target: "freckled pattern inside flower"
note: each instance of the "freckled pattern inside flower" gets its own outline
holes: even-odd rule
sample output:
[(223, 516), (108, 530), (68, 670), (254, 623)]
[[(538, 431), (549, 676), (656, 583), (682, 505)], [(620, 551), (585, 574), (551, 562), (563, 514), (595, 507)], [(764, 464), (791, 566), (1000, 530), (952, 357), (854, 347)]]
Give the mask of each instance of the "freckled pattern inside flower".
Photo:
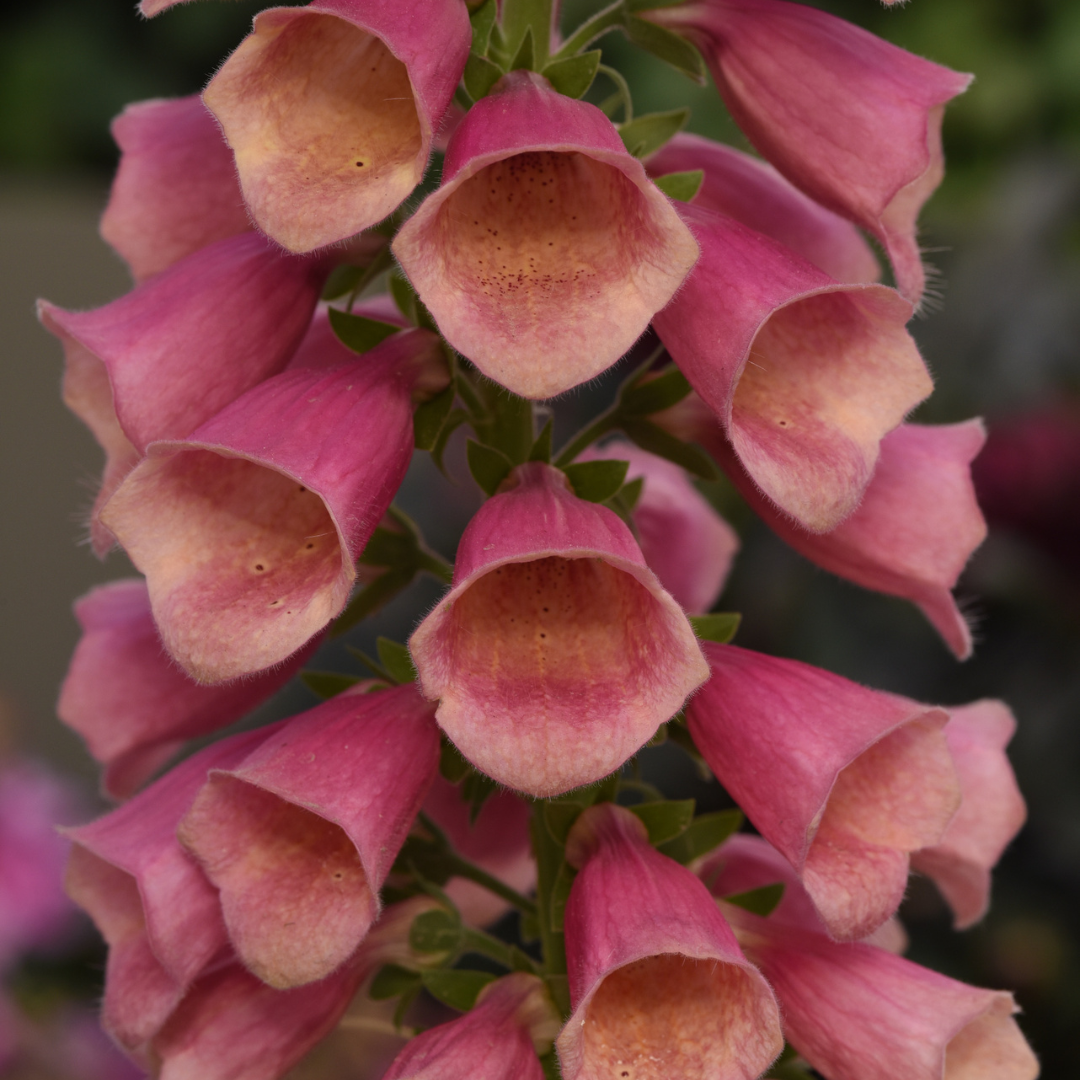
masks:
[(235, 947), (243, 960), (263, 980), (279, 989), (326, 977), (352, 954), (366, 933), (377, 907), (355, 847), (340, 827), (265, 790), (226, 775), (214, 775), (180, 828), (182, 841), (197, 855), (212, 882), (221, 890), (223, 913)]
[(752, 1003), (749, 973), (733, 965), (667, 954), (636, 961), (607, 976), (587, 1008), (584, 1026), (583, 1066), (576, 1080), (733, 1080), (756, 1076), (772, 1057), (764, 1024), (759, 1026)]
[(212, 682), (268, 667), (292, 654), (328, 620), (348, 582), (344, 580), (339, 538), (322, 499), (288, 476), (248, 461), (201, 449), (149, 461), (110, 502), (104, 520), (117, 532), (136, 565), (147, 575), (155, 617), (172, 654), (199, 678)]
[(1003, 995), (982, 1015), (969, 1024), (951, 1040), (946, 1050), (944, 1080), (987, 1080), (990, 1076), (996, 1080), (1030, 1080), (1038, 1075), (1038, 1062), (1011, 1015), (1012, 1009), (1011, 1002)]
[(863, 485), (872, 472), (880, 438), (902, 421), (904, 415), (931, 391), (931, 382), (916, 347), (900, 321), (876, 317), (872, 308), (838, 292), (813, 296), (780, 309), (760, 328), (733, 397), (732, 440), (749, 472), (772, 499), (814, 528), (829, 528), (856, 506)]
[(206, 100), (221, 122), (235, 154), (243, 190), (261, 227), (291, 250), (308, 250), (359, 231), (388, 214), (420, 179), (423, 167), (421, 127), (407, 71), (380, 40), (338, 17), (306, 13), (291, 20), (278, 34), (257, 30), (236, 51), (207, 89)]

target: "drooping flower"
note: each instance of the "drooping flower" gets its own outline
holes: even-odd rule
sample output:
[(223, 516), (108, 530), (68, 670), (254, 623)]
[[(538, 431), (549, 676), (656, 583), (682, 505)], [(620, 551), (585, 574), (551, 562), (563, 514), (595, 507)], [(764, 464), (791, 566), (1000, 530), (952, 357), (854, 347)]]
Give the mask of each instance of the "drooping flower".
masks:
[(562, 472), (538, 462), (517, 467), (502, 492), (487, 501), (466, 529), (458, 548), (453, 588), (411, 637), (410, 647), (425, 695), (440, 700), (437, 721), (465, 757), (482, 771), (513, 788), (544, 798), (607, 776), (643, 744), (707, 676), (707, 667), (686, 616), (648, 568), (628, 528), (611, 510), (575, 497)]
[(597, 107), (557, 94), (541, 75), (516, 70), (503, 77), (494, 91), (470, 110), (449, 142), (440, 186), (403, 226), (393, 244), (394, 253), (447, 340), (488, 376), (525, 398), (541, 398), (558, 394), (605, 371), (634, 343), (654, 314), (667, 303), (698, 256), (697, 244), (666, 198), (649, 180), (641, 163), (627, 152), (613, 125)]
[(459, 0), (327, 0), (304, 7), (272, 7), (256, 16), (253, 31), (229, 57), (204, 91), (204, 100), (219, 121), (233, 150), (245, 199), (258, 226), (290, 251), (305, 252), (346, 238), (384, 219), (405, 199), (424, 175), (435, 133), (462, 74), (472, 38), (467, 9)]

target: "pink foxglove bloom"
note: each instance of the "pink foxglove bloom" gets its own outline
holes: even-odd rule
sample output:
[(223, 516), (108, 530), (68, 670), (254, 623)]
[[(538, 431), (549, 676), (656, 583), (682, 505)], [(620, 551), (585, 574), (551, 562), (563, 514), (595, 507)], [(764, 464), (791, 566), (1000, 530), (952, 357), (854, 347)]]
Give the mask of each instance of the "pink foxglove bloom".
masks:
[(482, 771), (513, 788), (540, 797), (555, 795), (607, 776), (645, 743), (709, 674), (688, 619), (648, 567), (629, 529), (611, 510), (573, 496), (564, 473), (540, 462), (519, 466), (504, 483), (504, 490), (486, 502), (467, 527), (458, 549), (452, 589), (415, 632), (409, 644), (425, 695), (440, 700), (437, 721), (464, 756)]
[(346, 359), (329, 367), (296, 366), (248, 392), (184, 439), (154, 443), (102, 512), (102, 519), (147, 578), (155, 620), (170, 653), (199, 682), (216, 683), (263, 670), (285, 661), (343, 609), (356, 577), (355, 563), (405, 475), (413, 449), (413, 392), (447, 379), (438, 338), (426, 330), (397, 334), (361, 357), (334, 343)]
[[(531, 809), (528, 803), (512, 792), (498, 791), (488, 797), (475, 820), (471, 821), (471, 805), (463, 799), (461, 789), (437, 775), (423, 809), (447, 835), (457, 852), (520, 893), (528, 894), (536, 884), (536, 866), (532, 851), (529, 826)], [(485, 925), (493, 922), (508, 910), (508, 903), (476, 883), (462, 878), (451, 878), (443, 888), (466, 922), (475, 925)]]
[(651, 20), (687, 34), (702, 50), (730, 112), (750, 141), (779, 171), (824, 207), (843, 215), (877, 237), (888, 252), (900, 290), (915, 304), (921, 299), (925, 279), (915, 234), (919, 210), (941, 181), (944, 169), (940, 127), (945, 103), (965, 90), (972, 79), (898, 48), (849, 23), (807, 5), (774, 0), (693, 0), (646, 13)]
[(933, 878), (954, 912), (956, 929), (964, 929), (981, 920), (989, 907), (990, 873), (1006, 847), (1025, 822), (1026, 808), (1005, 750), (1017, 724), (1007, 706), (1001, 701), (983, 700), (967, 706), (950, 709), (951, 719), (944, 732), (958, 770), (963, 798), (959, 809), (938, 845), (917, 852), (912, 858), (912, 868)]
[(777, 240), (839, 282), (854, 283), (877, 281), (881, 269), (865, 238), (851, 222), (816, 203), (764, 161), (726, 145), (692, 134), (681, 132), (646, 162), (650, 176), (701, 170), (704, 174), (702, 186), (693, 200), (694, 205), (735, 218), (749, 228)]
[(121, 151), (121, 159), (101, 225), (101, 235), (128, 263), (137, 282), (143, 280), (213, 242), (252, 229), (236, 177), (233, 156), (213, 117), (197, 95), (171, 100), (160, 99), (130, 104), (112, 123), (112, 133)]
[(559, 1027), (559, 1017), (539, 977), (524, 973), (513, 973), (486, 986), (473, 1009), (457, 1019), (430, 1029), (410, 1041), (392, 1063), (382, 1080), (542, 1080), (544, 1075), (536, 1051), (549, 1047)]
[(235, 950), (247, 967), (267, 984), (282, 990), (328, 977), (355, 953), (380, 910), (379, 891), (437, 772), (439, 741), (432, 708), (411, 685), (368, 693), (346, 693), (292, 719), (240, 763), (213, 771), (180, 826), (181, 841), (193, 852), (220, 893), (223, 913)]
[(251, 678), (213, 687), (197, 684), (174, 663), (165, 650), (152, 618), (148, 591), (142, 579), (126, 579), (95, 588), (75, 604), (75, 613), (83, 632), (62, 685), (57, 710), (60, 719), (85, 738), (90, 754), (104, 765), (103, 788), (116, 799), (127, 798), (146, 782), (187, 740), (223, 728), (258, 706), (287, 682), (310, 655), (311, 649), (302, 650), (283, 664)]
[(946, 711), (866, 688), (809, 665), (712, 642), (705, 646), (713, 677), (689, 704), (686, 715), (695, 741), (713, 771), (759, 831), (792, 863), (833, 937), (849, 940), (865, 937), (896, 911), (906, 887), (911, 852), (939, 843), (960, 802), (960, 785), (943, 730), (948, 718)]
[(468, 12), (460, 0), (327, 0), (304, 7), (272, 7), (256, 16), (253, 31), (232, 54), (206, 88), (203, 99), (217, 117), (234, 152), (245, 199), (258, 226), (290, 251), (305, 252), (346, 238), (386, 218), (407, 196), (424, 175), (434, 136), (463, 71), (471, 40)]
[(556, 1043), (565, 1080), (592, 1080), (626, 1074), (638, 1080), (665, 1080), (675, 1077), (716, 1080), (754, 1080), (779, 1053), (783, 1045), (776, 1002), (764, 979), (742, 954), (731, 929), (701, 882), (688, 870), (651, 848), (642, 822), (629, 811), (608, 802), (586, 810), (571, 829), (566, 859), (579, 870), (571, 889), (564, 919), (572, 1015)]
[(580, 455), (579, 460), (627, 460), (630, 465), (627, 475), (628, 482), (642, 477), (645, 486), (631, 514), (644, 558), (664, 587), (688, 613), (708, 612), (721, 593), (739, 546), (739, 536), (694, 487), (683, 469), (664, 459), (625, 442), (616, 442)]
[(558, 394), (605, 371), (636, 341), (654, 314), (668, 302), (697, 258), (698, 246), (666, 197), (650, 182), (641, 163), (627, 152), (612, 123), (595, 106), (557, 94), (542, 76), (516, 70), (503, 77), (495, 91), (471, 109), (449, 142), (440, 187), (403, 226), (393, 244), (394, 253), (446, 338), (488, 376), (522, 396), (538, 399)]
[(216, 891), (175, 838), (176, 826), (212, 766), (236, 764), (267, 735), (268, 728), (219, 741), (185, 761), (123, 806), (92, 823), (66, 831), (73, 842), (66, 887), (72, 898), (90, 914), (109, 946), (102, 1017), (105, 1028), (129, 1052), (144, 1059), (147, 1045), (199, 974), (210, 964), (228, 955), (228, 939)]
[(675, 299), (653, 321), (668, 351), (702, 399), (719, 418), (743, 468), (767, 497), (806, 528), (820, 532), (832, 529), (855, 510), (873, 472), (881, 438), (933, 389), (925, 364), (904, 325), (911, 316), (911, 305), (891, 289), (875, 284), (841, 284), (778, 243), (730, 218), (691, 206), (681, 210), (701, 244), (702, 256)]

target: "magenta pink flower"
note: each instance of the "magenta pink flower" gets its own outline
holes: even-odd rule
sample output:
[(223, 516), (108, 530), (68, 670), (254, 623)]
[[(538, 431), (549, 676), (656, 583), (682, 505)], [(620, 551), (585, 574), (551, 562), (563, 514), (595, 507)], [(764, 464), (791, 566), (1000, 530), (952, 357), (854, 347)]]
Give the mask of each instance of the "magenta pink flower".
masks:
[(464, 533), (458, 549), (453, 588), (415, 632), (409, 644), (425, 695), (440, 700), (437, 721), (465, 757), (487, 774), (515, 789), (545, 798), (594, 781), (616, 769), (657, 731), (709, 672), (687, 618), (647, 566), (628, 528), (611, 510), (574, 497), (563, 473), (542, 463), (519, 465), (498, 495), (486, 502)]
[(758, 150), (791, 181), (826, 208), (843, 215), (877, 237), (888, 252), (900, 290), (915, 304), (922, 297), (925, 276), (916, 239), (917, 217), (922, 206), (940, 183), (944, 170), (940, 131), (944, 104), (965, 90), (971, 79), (893, 46), (856, 26), (807, 5), (774, 0), (695, 0), (642, 13), (653, 21), (687, 34), (702, 50), (731, 115)]
[(905, 328), (912, 306), (892, 290), (877, 284), (840, 284), (778, 243), (726, 217), (691, 206), (680, 211), (693, 226), (703, 254), (678, 295), (654, 320), (655, 328), (673, 358), (704, 401), (719, 418), (744, 470), (779, 509), (816, 533), (832, 529), (855, 510), (872, 475), (882, 439), (933, 387), (914, 342)]
[(503, 77), (495, 91), (472, 108), (449, 141), (440, 190), (428, 197), (397, 235), (392, 250), (449, 342), (487, 375), (525, 398), (543, 398), (568, 390), (609, 368), (646, 328), (653, 315), (667, 303), (699, 255), (696, 243), (666, 197), (649, 181), (640, 162), (628, 154), (611, 122), (594, 106), (557, 94), (542, 76), (516, 70)]
[(236, 952), (252, 973), (279, 990), (327, 978), (356, 952), (380, 910), (379, 891), (438, 770), (439, 739), (432, 708), (410, 685), (367, 693), (346, 693), (292, 719), (240, 762), (213, 771), (180, 826), (180, 837), (220, 892), (222, 911)]
[(75, 603), (75, 613), (83, 632), (62, 685), (57, 710), (60, 719), (85, 738), (90, 754), (105, 766), (102, 785), (108, 794), (119, 799), (130, 796), (189, 739), (220, 729), (249, 712), (283, 686), (309, 657), (313, 647), (300, 651), (283, 664), (254, 677), (224, 685), (209, 687), (195, 683), (168, 657), (153, 621), (146, 584), (140, 579), (128, 579), (97, 587)]
[(944, 732), (960, 778), (962, 803), (940, 842), (913, 855), (912, 868), (933, 878), (953, 910), (957, 929), (964, 929), (979, 921), (989, 908), (990, 872), (1026, 820), (1026, 807), (1005, 750), (1017, 724), (1005, 703), (987, 699), (962, 707), (950, 709), (951, 719)]
[(579, 870), (566, 907), (565, 931), (572, 1014), (556, 1043), (565, 1080), (591, 1080), (625, 1073), (639, 1080), (666, 1080), (671, 1077), (709, 1077), (718, 1080), (754, 1080), (783, 1049), (776, 1002), (765, 980), (744, 957), (731, 930), (705, 888), (691, 872), (650, 847), (644, 825), (630, 811), (606, 802), (586, 810), (574, 825), (567, 846), (567, 860)]
[(382, 220), (404, 200), (424, 175), (435, 133), (462, 74), (472, 38), (467, 10), (460, 0), (327, 0), (304, 7), (272, 7), (256, 16), (253, 31), (233, 53), (207, 86), (203, 98), (220, 123), (233, 150), (245, 199), (258, 226), (290, 251), (308, 251), (346, 238)]
[[(249, 391), (184, 439), (151, 444), (146, 459), (127, 477), (102, 512), (102, 519), (147, 578), (155, 619), (169, 653), (199, 682), (214, 683), (261, 671), (286, 660), (342, 610), (356, 577), (355, 562), (402, 481), (413, 450), (412, 393), (433, 379), (445, 385), (447, 377), (438, 338), (426, 330), (413, 330), (393, 337), (361, 357), (330, 340), (330, 356), (320, 353)], [(329, 367), (314, 367), (318, 355), (333, 362)]]
[(832, 936), (845, 940), (863, 938), (893, 914), (904, 894), (911, 852), (939, 843), (960, 802), (960, 785), (943, 730), (948, 718), (946, 711), (859, 686), (820, 669), (731, 646), (705, 644), (713, 676), (686, 708), (691, 733), (707, 762), (759, 831), (792, 863)]

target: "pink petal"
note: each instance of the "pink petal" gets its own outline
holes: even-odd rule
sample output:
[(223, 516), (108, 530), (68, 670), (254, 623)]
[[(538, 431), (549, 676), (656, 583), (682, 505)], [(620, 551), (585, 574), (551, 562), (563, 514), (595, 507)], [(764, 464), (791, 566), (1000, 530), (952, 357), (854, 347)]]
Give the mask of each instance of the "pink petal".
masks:
[(667, 173), (704, 170), (704, 181), (693, 203), (703, 208), (733, 217), (748, 228), (777, 240), (839, 282), (853, 283), (878, 281), (881, 272), (878, 262), (866, 241), (852, 223), (817, 204), (789, 182), (769, 164), (726, 145), (687, 133), (680, 133), (646, 162), (650, 176), (657, 177)]
[(905, 890), (910, 852), (938, 843), (960, 802), (959, 783), (942, 729), (949, 718), (945, 711), (863, 687), (811, 666), (710, 642), (705, 647), (713, 676), (686, 709), (692, 735), (713, 771), (760, 832), (793, 864), (832, 936), (848, 940), (868, 935), (895, 911)]
[(204, 100), (218, 119), (235, 154), (243, 194), (258, 226), (290, 251), (303, 252), (339, 241), (381, 221), (403, 201), (424, 175), (434, 133), (461, 77), (472, 39), (468, 13), (459, 0), (328, 0), (305, 7), (274, 7), (257, 14), (253, 30), (219, 70), (204, 92)]
[(438, 770), (438, 734), (430, 707), (411, 685), (388, 690), (339, 696), (294, 718), (240, 764), (214, 771), (179, 828), (183, 844), (194, 853), (221, 894), (222, 909), (233, 945), (246, 966), (267, 984), (282, 989), (317, 981), (333, 973), (355, 953), (379, 911), (378, 892)]
[(571, 888), (565, 916), (566, 949), (573, 1014), (556, 1042), (563, 1075), (568, 1080), (594, 1080), (627, 1072), (637, 1080), (668, 1080), (672, 1077), (708, 1077), (712, 1080), (753, 1080), (783, 1049), (776, 1003), (765, 981), (743, 956), (732, 931), (702, 884), (690, 871), (650, 848), (642, 823), (628, 811), (609, 803), (587, 809), (571, 831), (566, 858), (580, 870)]
[(942, 179), (944, 168), (940, 130), (944, 104), (965, 90), (972, 79), (908, 53), (853, 25), (809, 6), (774, 0), (703, 0), (647, 13), (649, 19), (687, 32), (705, 54), (717, 86), (734, 118), (756, 148), (791, 181), (825, 207), (848, 218), (876, 236), (888, 251), (901, 292), (916, 304), (922, 296), (925, 278), (915, 234), (918, 212)]
[(697, 258), (697, 244), (664, 195), (649, 181), (640, 162), (627, 153), (613, 125), (597, 107), (556, 94), (543, 77), (516, 70), (503, 78), (496, 91), (471, 109), (449, 142), (441, 185), (403, 226), (393, 244), (394, 253), (448, 340), (488, 376), (526, 398), (556, 395), (605, 371), (636, 341), (655, 313), (667, 303)]
[(256, 677), (213, 688), (195, 683), (167, 656), (153, 621), (146, 586), (142, 580), (129, 579), (98, 587), (76, 602), (75, 613), (83, 632), (61, 689), (57, 710), (60, 719), (85, 738), (90, 754), (105, 766), (103, 781), (105, 791), (115, 798), (130, 797), (188, 739), (220, 729), (254, 709), (287, 682), (311, 654), (310, 648), (294, 655), (288, 662)]
[(662, 341), (698, 393), (720, 419), (744, 469), (769, 499), (807, 528), (820, 532), (832, 529), (855, 510), (872, 475), (882, 440), (933, 388), (926, 367), (904, 325), (912, 313), (909, 303), (881, 285), (840, 285), (784, 247), (726, 217), (688, 206), (681, 213), (693, 224), (703, 255), (677, 296), (653, 321)]
[(933, 878), (953, 909), (957, 929), (965, 929), (982, 919), (989, 906), (990, 872), (1026, 820), (1026, 807), (1005, 751), (1017, 724), (1005, 703), (988, 699), (950, 710), (951, 720), (944, 731), (961, 781), (962, 803), (940, 842), (913, 855), (912, 868)]
[(159, 99), (131, 104), (112, 122), (112, 134), (121, 151), (121, 160), (101, 223), (101, 235), (128, 263), (137, 282), (141, 281), (211, 243), (252, 229), (239, 188), (233, 158), (216, 122), (197, 95), (171, 100)]
[(155, 619), (169, 653), (197, 680), (211, 684), (264, 670), (289, 658), (343, 609), (356, 576), (354, 564), (404, 477), (413, 449), (412, 390), (433, 364), (446, 377), (437, 337), (427, 331), (415, 330), (392, 337), (371, 352), (328, 368), (296, 367), (260, 384), (183, 440), (153, 443), (145, 460), (131, 473), (102, 512), (102, 520), (115, 533), (148, 582)]
[(426, 697), (440, 699), (437, 721), (467, 759), (501, 783), (536, 796), (548, 797), (594, 781), (613, 771), (652, 736), (708, 674), (688, 619), (648, 568), (628, 528), (611, 510), (574, 497), (562, 472), (536, 462), (517, 467), (503, 492), (486, 502), (467, 528), (458, 547), (453, 588), (415, 632), (409, 644)]

